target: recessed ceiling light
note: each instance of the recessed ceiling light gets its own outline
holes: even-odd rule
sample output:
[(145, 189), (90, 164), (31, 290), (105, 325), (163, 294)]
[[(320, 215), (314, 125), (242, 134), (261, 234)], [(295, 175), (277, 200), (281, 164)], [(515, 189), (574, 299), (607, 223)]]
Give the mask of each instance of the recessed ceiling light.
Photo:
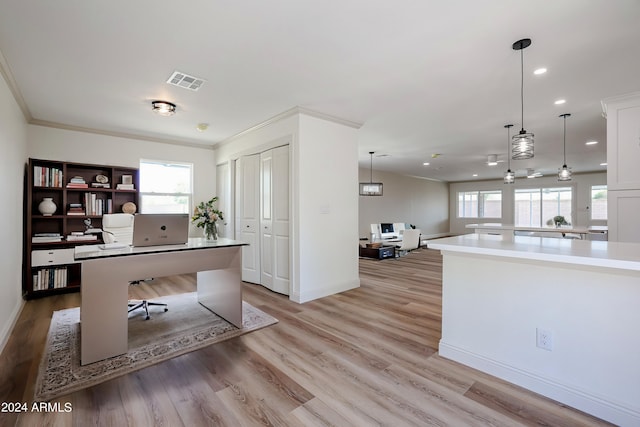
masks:
[(586, 145), (594, 145), (598, 144), (598, 141), (589, 141), (584, 144)]
[(428, 162), (424, 162), (423, 164), (424, 166), (428, 166), (431, 164)]
[(478, 176), (478, 174), (474, 174), (471, 176), (476, 177)]
[(196, 127), (197, 130), (201, 132), (203, 132), (207, 130), (209, 126), (207, 123), (199, 123)]
[(566, 100), (564, 99), (559, 99), (554, 102), (555, 105), (560, 105), (566, 103)]
[(536, 75), (540, 75), (543, 74), (547, 72), (547, 69), (545, 68), (539, 68), (534, 71), (535, 76)]
[(605, 162), (601, 163), (600, 162), (600, 166), (607, 166), (607, 163)]

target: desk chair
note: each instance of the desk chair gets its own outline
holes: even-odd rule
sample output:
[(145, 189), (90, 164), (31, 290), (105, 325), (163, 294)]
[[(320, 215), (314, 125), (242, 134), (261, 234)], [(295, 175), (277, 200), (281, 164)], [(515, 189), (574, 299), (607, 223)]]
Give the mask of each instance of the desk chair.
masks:
[[(116, 214), (103, 214), (102, 219), (103, 239), (105, 244), (118, 243), (128, 245), (132, 245), (133, 233), (134, 215), (126, 213), (118, 213)], [(146, 313), (146, 320), (150, 319), (148, 306), (163, 306), (165, 312), (168, 311), (168, 305), (163, 303), (148, 302), (146, 299), (139, 301), (128, 301), (128, 312), (143, 308)], [(141, 280), (131, 281), (129, 285), (138, 285)]]
[(407, 229), (403, 231), (402, 243), (396, 246), (396, 253), (399, 255), (404, 255), (409, 252), (420, 247), (420, 243), (421, 229)]

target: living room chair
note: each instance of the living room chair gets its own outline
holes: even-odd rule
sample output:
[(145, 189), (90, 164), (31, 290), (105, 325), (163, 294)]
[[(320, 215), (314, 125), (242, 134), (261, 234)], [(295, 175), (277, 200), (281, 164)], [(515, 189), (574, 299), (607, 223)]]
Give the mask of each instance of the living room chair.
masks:
[[(103, 240), (106, 245), (118, 244), (127, 245), (132, 245), (133, 237), (134, 215), (126, 213), (117, 213), (115, 214), (104, 214), (102, 217), (102, 232)], [(164, 307), (164, 312), (168, 311), (168, 304), (162, 303), (150, 302), (146, 300), (132, 301), (128, 301), (128, 313), (141, 308), (145, 310), (146, 316), (146, 320), (150, 320), (149, 310), (149, 306), (160, 306)], [(131, 281), (129, 285), (138, 285), (142, 280)]]
[(404, 229), (403, 235), (401, 244), (396, 245), (396, 252), (397, 256), (405, 255), (409, 252), (416, 249), (420, 247), (420, 243), (421, 229)]

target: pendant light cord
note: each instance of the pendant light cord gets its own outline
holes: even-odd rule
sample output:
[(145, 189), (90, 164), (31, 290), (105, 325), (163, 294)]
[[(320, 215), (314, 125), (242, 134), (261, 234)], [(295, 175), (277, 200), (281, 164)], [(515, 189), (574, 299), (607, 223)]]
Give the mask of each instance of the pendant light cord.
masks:
[(563, 146), (563, 165), (566, 165), (566, 115), (563, 115), (564, 127)]
[(523, 109), (524, 111), (523, 90), (524, 84), (523, 63), (523, 48), (520, 49), (521, 55), (521, 113), (522, 133), (524, 133), (524, 116)]
[(372, 159), (374, 152), (370, 152), (369, 155), (370, 153), (370, 184), (373, 183), (372, 178)]

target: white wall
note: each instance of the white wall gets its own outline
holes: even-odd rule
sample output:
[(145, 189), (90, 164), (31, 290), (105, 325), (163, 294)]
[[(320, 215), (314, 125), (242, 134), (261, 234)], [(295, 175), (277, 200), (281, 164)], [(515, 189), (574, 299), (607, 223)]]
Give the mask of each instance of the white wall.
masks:
[[(394, 223), (398, 222), (412, 224), (421, 230), (423, 237), (439, 237), (449, 232), (449, 183), (424, 179), (383, 172), (377, 172), (374, 167), (374, 182), (383, 182), (383, 196), (359, 196), (359, 237), (369, 237), (371, 223)], [(359, 182), (366, 182), (370, 180), (371, 174), (369, 169), (359, 169)]]
[[(197, 147), (133, 139), (69, 130), (33, 125), (28, 125), (28, 156), (34, 158), (86, 163), (131, 167), (138, 168), (141, 159), (175, 161), (193, 164), (194, 197), (193, 204), (211, 199), (216, 194), (216, 164), (214, 152), (210, 147)], [(203, 231), (192, 226), (190, 234), (200, 236)]]
[(23, 233), (24, 181), (27, 157), (27, 125), (22, 112), (15, 101), (5, 81), (0, 75), (0, 153), (0, 183), (0, 200), (2, 204), (0, 227), (0, 239), (2, 246), (0, 261), (0, 351), (4, 348), (7, 339), (23, 305), (22, 296), (23, 248)]
[(291, 237), (291, 299), (297, 302), (304, 302), (359, 286), (357, 236), (357, 129), (349, 126), (291, 110), (277, 118), (239, 135), (220, 145), (215, 153), (219, 164), (235, 159), (242, 155), (257, 153), (285, 143), (290, 144), (291, 162)]
[(302, 302), (359, 286), (358, 245), (358, 176), (357, 129), (333, 122), (305, 115), (300, 115), (300, 141), (297, 160), (298, 172), (294, 179), (298, 203), (294, 207), (298, 212), (299, 257), (300, 269), (300, 291), (297, 299)]
[[(595, 225), (606, 225), (606, 221), (594, 221), (590, 220), (591, 185), (606, 185), (606, 172), (574, 174), (571, 181), (564, 183), (558, 182), (556, 176), (548, 176), (532, 179), (518, 178), (514, 184), (504, 184), (502, 180), (488, 181), (474, 181), (450, 183), (450, 229), (453, 234), (464, 234), (474, 232), (464, 227), (467, 224), (489, 222), (497, 222), (505, 224), (514, 224), (514, 188), (537, 188), (543, 186), (574, 186), (574, 204), (574, 221), (573, 225), (583, 227)], [(457, 193), (461, 191), (472, 191), (475, 190), (503, 190), (502, 201), (502, 218), (457, 218)]]

